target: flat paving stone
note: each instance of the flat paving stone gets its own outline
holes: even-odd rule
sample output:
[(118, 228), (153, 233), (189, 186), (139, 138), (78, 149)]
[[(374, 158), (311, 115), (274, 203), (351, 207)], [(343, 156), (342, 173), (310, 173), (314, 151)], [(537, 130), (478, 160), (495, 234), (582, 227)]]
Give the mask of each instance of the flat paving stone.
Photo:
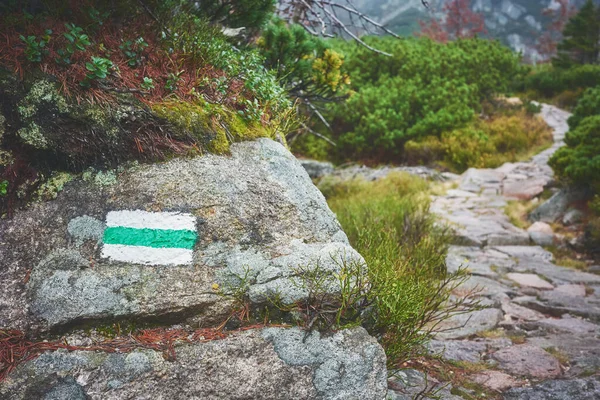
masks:
[(552, 318), (544, 319), (537, 321), (540, 326), (548, 328), (571, 333), (576, 334), (600, 334), (600, 326), (585, 320), (578, 318), (568, 317), (566, 318), (556, 319)]
[(502, 303), (501, 308), (505, 315), (505, 320), (512, 321), (536, 321), (546, 318), (543, 314), (539, 312), (517, 304), (509, 301), (507, 301)]
[(498, 362), (498, 367), (513, 375), (521, 376), (538, 379), (544, 379), (555, 378), (561, 375), (561, 368), (558, 360), (540, 347), (527, 344), (522, 344), (499, 350), (491, 356)]
[(596, 400), (600, 399), (600, 376), (594, 376), (586, 378), (569, 380), (553, 380), (540, 383), (531, 387), (517, 388), (511, 389), (504, 394), (504, 400)]
[(586, 294), (586, 289), (584, 285), (578, 284), (564, 284), (566, 285), (561, 285), (557, 286), (554, 290), (558, 292), (573, 296), (577, 296), (584, 297)]
[(523, 386), (525, 382), (517, 379), (501, 371), (490, 370), (472, 375), (468, 377), (471, 381), (494, 391), (502, 392), (508, 389), (515, 387)]
[(554, 289), (554, 286), (548, 282), (542, 279), (536, 274), (513, 273), (508, 273), (505, 277), (514, 281), (518, 284), (523, 287), (530, 287), (538, 289), (545, 289), (550, 290)]
[(460, 339), (468, 337), (480, 332), (487, 331), (495, 328), (502, 319), (503, 315), (501, 310), (494, 308), (490, 308), (463, 314), (455, 315), (439, 324), (438, 327), (439, 331), (435, 335), (435, 339)]
[(431, 354), (439, 355), (446, 360), (459, 361), (465, 361), (475, 363), (482, 362), (482, 355), (487, 351), (487, 346), (485, 342), (481, 342), (461, 340), (448, 340), (444, 341), (438, 340), (432, 340), (428, 345), (428, 349)]

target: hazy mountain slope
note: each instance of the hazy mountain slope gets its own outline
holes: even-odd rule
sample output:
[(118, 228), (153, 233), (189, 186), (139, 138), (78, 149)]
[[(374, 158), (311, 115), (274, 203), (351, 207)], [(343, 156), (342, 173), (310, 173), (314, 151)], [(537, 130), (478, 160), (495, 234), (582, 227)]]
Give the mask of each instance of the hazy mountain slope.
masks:
[[(535, 39), (543, 30), (548, 20), (543, 14), (543, 10), (547, 8), (558, 8), (558, 3), (553, 0), (471, 0), (472, 10), (484, 13), (488, 35), (501, 40), (516, 50), (520, 50), (529, 55), (535, 57), (535, 50), (531, 47), (535, 44)], [(432, 16), (440, 16), (445, 0), (430, 0), (430, 11), (422, 5), (421, 0), (356, 0), (355, 3), (360, 10), (376, 18), (393, 30), (403, 35), (410, 35), (419, 30), (418, 19), (426, 20)], [(580, 7), (586, 0), (571, 0), (571, 4)]]

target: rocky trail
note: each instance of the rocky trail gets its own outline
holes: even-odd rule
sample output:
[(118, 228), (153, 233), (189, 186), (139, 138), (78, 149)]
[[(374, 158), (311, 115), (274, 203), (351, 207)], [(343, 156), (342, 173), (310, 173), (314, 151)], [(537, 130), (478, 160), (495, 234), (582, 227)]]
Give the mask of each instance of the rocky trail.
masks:
[[(543, 105), (541, 115), (554, 131), (554, 145), (527, 162), (509, 163), (495, 169), (470, 169), (455, 180), (455, 188), (434, 199), (431, 209), (455, 228), (458, 244), (450, 247), (447, 262), (449, 272), (465, 265), (471, 275), (461, 288), (466, 289), (479, 287), (481, 301), (490, 308), (451, 318), (442, 328), (457, 328), (438, 334), (429, 349), (447, 360), (480, 366), (466, 378), (507, 399), (600, 399), (600, 275), (580, 271), (559, 266), (554, 263), (552, 253), (535, 243), (552, 243), (553, 235), (546, 224), (535, 224), (527, 231), (514, 226), (503, 212), (508, 200), (515, 199), (530, 199), (542, 193), (544, 186), (552, 180), (552, 170), (547, 164), (549, 157), (561, 146), (568, 127), (566, 121), (570, 114), (551, 106)], [(423, 375), (415, 372), (413, 377), (418, 387)], [(461, 388), (475, 398), (480, 398), (477, 391)], [(447, 389), (440, 398), (454, 398)], [(405, 398), (398, 394), (392, 394), (398, 398)]]

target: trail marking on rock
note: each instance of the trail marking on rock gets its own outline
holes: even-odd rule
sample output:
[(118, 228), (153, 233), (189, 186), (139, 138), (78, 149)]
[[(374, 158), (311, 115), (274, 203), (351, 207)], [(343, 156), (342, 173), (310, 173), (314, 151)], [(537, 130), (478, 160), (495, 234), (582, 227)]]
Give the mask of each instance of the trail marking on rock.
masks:
[(197, 240), (196, 221), (192, 214), (175, 212), (150, 212), (139, 210), (123, 210), (119, 211), (111, 211), (107, 214), (106, 223), (103, 239), (102, 257), (117, 261), (150, 265), (188, 265), (192, 263), (193, 255), (193, 248)]

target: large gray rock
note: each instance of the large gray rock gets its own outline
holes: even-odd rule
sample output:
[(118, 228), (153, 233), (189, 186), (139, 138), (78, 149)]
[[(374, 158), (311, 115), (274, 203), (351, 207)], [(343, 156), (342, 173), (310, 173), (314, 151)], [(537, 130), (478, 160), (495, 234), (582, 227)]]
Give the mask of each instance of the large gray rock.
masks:
[[(233, 144), (231, 156), (209, 155), (191, 159), (177, 159), (161, 164), (139, 166), (125, 170), (105, 185), (99, 186), (92, 180), (74, 180), (53, 201), (35, 204), (25, 211), (17, 212), (13, 219), (0, 221), (0, 327), (27, 330), (44, 330), (112, 319), (144, 320), (162, 318), (174, 322), (186, 322), (195, 326), (215, 324), (229, 313), (231, 302), (218, 293), (216, 287), (225, 291), (242, 286), (253, 303), (261, 303), (277, 295), (285, 302), (293, 302), (306, 296), (308, 291), (301, 282), (300, 271), (317, 267), (334, 274), (345, 263), (361, 263), (361, 257), (353, 250), (335, 217), (301, 165), (282, 145), (270, 140)], [(196, 240), (190, 262), (186, 265), (150, 265), (144, 262), (124, 262), (104, 257), (102, 235), (108, 212), (134, 210), (189, 213), (195, 222)], [(333, 293), (338, 289), (332, 284), (326, 289)]]
[(580, 191), (565, 189), (560, 190), (530, 213), (529, 219), (533, 221), (554, 222), (563, 216), (572, 202), (579, 200), (583, 197), (583, 193)]
[(385, 397), (387, 386), (386, 360), (382, 347), (361, 328), (343, 331), (327, 337), (314, 333), (305, 338), (305, 333), (298, 329), (267, 328), (234, 335), (228, 338), (204, 343), (187, 344), (176, 347), (174, 359), (166, 360), (161, 353), (151, 350), (136, 350), (130, 353), (99, 353), (88, 351), (64, 351), (48, 352), (33, 360), (19, 366), (0, 386), (0, 398), (8, 400), (26, 400), (49, 399), (58, 400), (185, 399), (344, 399), (379, 400)]

